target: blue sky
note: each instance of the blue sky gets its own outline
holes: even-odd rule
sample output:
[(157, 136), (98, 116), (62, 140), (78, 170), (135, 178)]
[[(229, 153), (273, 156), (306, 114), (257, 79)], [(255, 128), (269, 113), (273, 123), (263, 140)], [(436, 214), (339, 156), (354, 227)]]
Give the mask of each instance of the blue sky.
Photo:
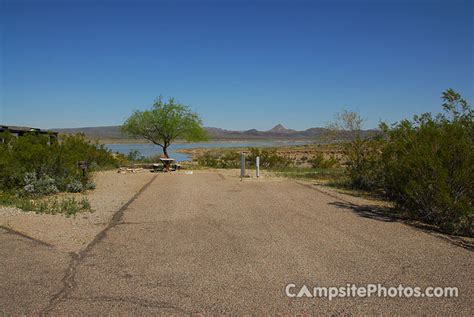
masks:
[(324, 125), (341, 109), (357, 110), (366, 120), (366, 128), (375, 127), (380, 119), (392, 122), (423, 112), (439, 112), (441, 91), (453, 87), (472, 103), (474, 94), (473, 1), (256, 1), (40, 1), (4, 0), (0, 8), (1, 34), (0, 69), (0, 123), (48, 128), (112, 125), (119, 124), (135, 109), (147, 109), (158, 95), (173, 96), (202, 115), (204, 125), (232, 129), (269, 129), (279, 122), (294, 130)]

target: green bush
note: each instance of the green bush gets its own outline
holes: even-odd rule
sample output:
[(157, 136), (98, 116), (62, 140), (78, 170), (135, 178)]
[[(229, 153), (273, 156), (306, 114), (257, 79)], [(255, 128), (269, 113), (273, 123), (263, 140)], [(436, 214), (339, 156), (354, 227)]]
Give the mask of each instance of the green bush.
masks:
[[(240, 168), (240, 153), (236, 150), (214, 150), (212, 151), (207, 151), (196, 159), (197, 163), (202, 166), (217, 168)], [(268, 149), (250, 148), (249, 152), (246, 156), (246, 166), (250, 167), (254, 167), (256, 158), (258, 155), (260, 158), (260, 164), (261, 168), (272, 169), (278, 169), (285, 168), (291, 165), (291, 160), (278, 154), (276, 149)]]
[(214, 152), (208, 151), (203, 154), (196, 159), (197, 163), (202, 166), (217, 168), (238, 168), (240, 165), (240, 155), (238, 152), (231, 150), (227, 151), (221, 152)]
[(279, 155), (276, 149), (271, 149), (249, 148), (250, 153), (248, 155), (247, 162), (249, 166), (255, 166), (256, 156), (260, 157), (260, 167), (267, 169), (278, 169), (285, 168), (290, 166), (292, 162), (289, 158)]
[(102, 145), (92, 143), (85, 140), (83, 135), (63, 136), (60, 141), (51, 144), (48, 136), (30, 133), (20, 137), (13, 137), (9, 132), (4, 132), (0, 137), (5, 141), (0, 144), (0, 191), (13, 191), (22, 195), (37, 196), (52, 194), (59, 191), (65, 191), (72, 187), (76, 188), (79, 181), (82, 187), (88, 183), (90, 174), (83, 175), (82, 171), (77, 166), (77, 161), (85, 161), (89, 163), (92, 170), (118, 166), (118, 162), (114, 155)]
[(137, 162), (144, 161), (145, 159), (145, 157), (141, 155), (141, 152), (137, 150), (131, 150), (126, 156), (125, 158), (129, 161), (132, 162)]
[(222, 168), (238, 168), (240, 165), (240, 153), (239, 153), (235, 151), (226, 151), (219, 159), (219, 167)]
[(389, 197), (406, 210), (416, 217), (450, 232), (473, 234), (474, 216), (474, 113), (460, 95), (449, 89), (443, 94), (445, 114), (439, 114), (435, 117), (429, 114), (414, 117), (413, 121), (405, 120), (391, 127), (382, 126), (387, 138), (381, 158), (383, 169), (384, 189)]
[(213, 154), (209, 151), (207, 151), (196, 159), (197, 163), (201, 166), (217, 168), (219, 163), (217, 155)]
[(334, 167), (337, 163), (337, 162), (334, 158), (326, 159), (324, 157), (322, 153), (319, 153), (312, 159), (308, 161), (310, 162), (312, 167), (318, 169), (324, 169)]
[(357, 138), (353, 141), (346, 144), (345, 152), (347, 159), (347, 173), (353, 187), (380, 191), (396, 203), (398, 207), (414, 217), (428, 223), (436, 225), (444, 231), (461, 234), (474, 235), (474, 112), (460, 95), (450, 89), (443, 93), (444, 107), (445, 112), (434, 116), (427, 114), (416, 116), (411, 120), (404, 120), (392, 126), (381, 124), (382, 138), (369, 140)]
[(83, 187), (84, 190), (92, 190), (96, 188), (96, 184), (93, 182), (90, 182), (86, 183)]
[(343, 152), (346, 158), (346, 173), (350, 181), (350, 186), (354, 188), (365, 190), (371, 190), (376, 191), (382, 186), (383, 180), (381, 177), (381, 149), (384, 143), (383, 141), (375, 139), (363, 139), (358, 137), (347, 144)]

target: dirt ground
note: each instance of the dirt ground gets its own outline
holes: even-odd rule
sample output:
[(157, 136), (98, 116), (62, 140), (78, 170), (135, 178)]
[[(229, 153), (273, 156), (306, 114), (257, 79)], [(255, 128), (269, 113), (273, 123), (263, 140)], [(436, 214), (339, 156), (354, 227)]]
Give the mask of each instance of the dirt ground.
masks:
[(42, 214), (37, 214), (33, 212), (26, 212), (13, 207), (0, 207), (0, 225), (51, 245), (59, 250), (69, 252), (76, 252), (89, 243), (109, 222), (114, 213), (137, 193), (154, 175), (148, 171), (143, 171), (135, 173), (120, 174), (115, 171), (105, 171), (94, 174), (96, 189), (85, 194), (68, 194), (79, 198), (85, 196), (91, 204), (93, 212), (81, 212), (69, 217), (59, 214), (54, 215)]

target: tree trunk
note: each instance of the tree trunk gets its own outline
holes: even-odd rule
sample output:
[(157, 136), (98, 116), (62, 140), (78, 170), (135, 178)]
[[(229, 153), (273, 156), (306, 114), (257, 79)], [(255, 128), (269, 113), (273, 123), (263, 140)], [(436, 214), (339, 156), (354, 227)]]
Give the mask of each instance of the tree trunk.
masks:
[(163, 153), (166, 158), (169, 158), (168, 151), (167, 150), (168, 146), (163, 146), (162, 150), (163, 148)]

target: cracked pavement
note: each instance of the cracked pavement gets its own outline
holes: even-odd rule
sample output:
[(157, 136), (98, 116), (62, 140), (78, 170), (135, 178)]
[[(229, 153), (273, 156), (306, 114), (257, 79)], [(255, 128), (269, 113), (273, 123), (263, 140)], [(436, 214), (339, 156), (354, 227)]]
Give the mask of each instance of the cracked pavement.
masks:
[[(49, 315), (78, 314), (164, 314), (221, 313), (252, 314), (298, 313), (336, 315), (365, 314), (442, 314), (473, 315), (473, 255), (472, 251), (402, 223), (363, 212), (337, 198), (288, 180), (239, 180), (210, 171), (191, 175), (172, 173), (158, 175), (117, 212), (107, 228), (78, 254), (68, 254), (0, 227), (0, 311), (4, 314), (45, 314)], [(453, 286), (459, 288), (459, 298), (353, 298), (328, 300), (323, 298), (287, 298), (284, 291), (288, 283), (312, 286), (344, 286), (348, 283), (358, 284), (381, 283), (385, 286)]]

